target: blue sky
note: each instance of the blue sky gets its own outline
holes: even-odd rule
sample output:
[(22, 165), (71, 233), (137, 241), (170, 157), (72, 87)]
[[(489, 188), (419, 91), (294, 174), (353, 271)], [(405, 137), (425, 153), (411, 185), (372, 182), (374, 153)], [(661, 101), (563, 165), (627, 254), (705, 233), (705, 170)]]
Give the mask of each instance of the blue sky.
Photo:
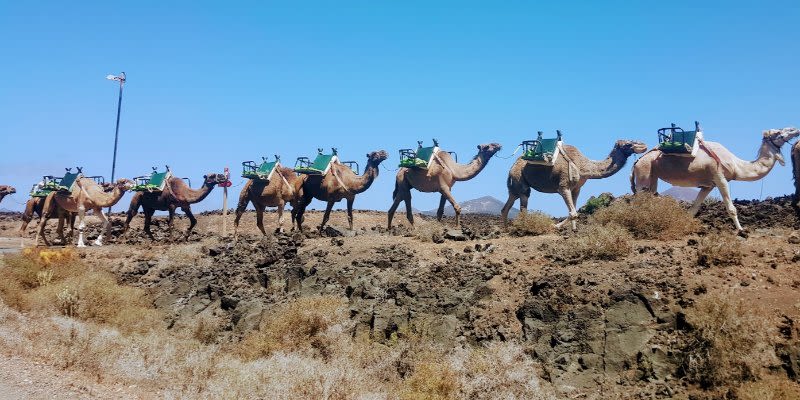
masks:
[[(218, 2), (4, 2), (0, 4), (0, 147), (0, 183), (15, 185), (21, 193), (3, 202), (2, 208), (20, 209), (28, 188), (45, 174), (61, 173), (66, 166), (82, 165), (88, 173), (109, 176), (118, 88), (104, 76), (125, 71), (129, 78), (124, 94), (117, 176), (131, 177), (149, 172), (151, 166), (169, 164), (177, 175), (191, 177), (196, 186), (203, 175), (229, 166), (237, 174), (241, 161), (278, 153), (289, 164), (298, 156), (313, 155), (317, 147), (338, 147), (343, 158), (365, 162), (365, 153), (384, 148), (392, 157), (384, 163), (389, 170), (397, 167), (397, 150), (434, 137), (464, 160), (472, 158), (479, 143), (500, 142), (506, 147), (499, 155), (508, 157), (522, 140), (559, 129), (590, 158), (604, 158), (617, 138), (632, 138), (655, 144), (657, 128), (672, 122), (689, 127), (696, 118), (703, 123), (707, 139), (721, 142), (743, 159), (754, 159), (762, 130), (800, 124), (799, 34), (800, 6), (795, 2), (599, 2), (583, 1), (545, 2), (405, 1), (240, 2), (223, 6)], [(494, 158), (478, 178), (455, 185), (454, 194), (460, 201), (488, 194), (506, 200), (505, 178), (513, 159)], [(375, 185), (356, 200), (356, 207), (386, 210), (390, 204), (394, 173), (384, 168)], [(628, 167), (610, 179), (588, 182), (580, 200), (603, 191), (628, 192)], [(764, 180), (764, 197), (791, 192), (791, 169), (778, 167)], [(533, 194), (530, 206), (559, 216), (566, 212), (559, 195)], [(761, 182), (732, 184), (734, 197), (759, 198)], [(432, 209), (438, 204), (438, 194), (414, 194), (415, 208)], [(196, 209), (221, 207), (221, 191), (217, 191)], [(130, 194), (121, 201), (126, 209)]]

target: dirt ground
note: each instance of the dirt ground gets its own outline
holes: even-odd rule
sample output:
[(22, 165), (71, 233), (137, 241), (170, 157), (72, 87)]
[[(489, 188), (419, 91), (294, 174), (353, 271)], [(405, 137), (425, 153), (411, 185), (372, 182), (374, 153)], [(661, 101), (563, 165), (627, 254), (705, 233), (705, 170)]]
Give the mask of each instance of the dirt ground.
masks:
[[(113, 238), (105, 246), (84, 248), (80, 253), (87, 263), (114, 273), (123, 284), (144, 288), (157, 308), (167, 312), (170, 326), (187, 324), (199, 315), (213, 315), (227, 321), (217, 340), (221, 343), (235, 341), (258, 326), (264, 314), (275, 307), (298, 297), (321, 294), (347, 297), (357, 333), (366, 333), (380, 341), (415, 328), (444, 341), (472, 343), (513, 340), (525, 343), (529, 354), (543, 365), (542, 376), (567, 397), (604, 398), (666, 398), (694, 392), (680, 377), (681, 351), (685, 344), (685, 313), (699, 298), (717, 293), (747, 299), (748, 305), (778, 329), (800, 319), (800, 238), (795, 237), (798, 220), (786, 197), (762, 202), (739, 202), (741, 224), (750, 229), (748, 237), (735, 239), (744, 256), (740, 264), (721, 267), (698, 264), (698, 247), (704, 238), (734, 229), (720, 204), (705, 205), (699, 217), (704, 226), (698, 234), (672, 241), (635, 240), (632, 253), (618, 261), (594, 260), (575, 262), (554, 257), (550, 247), (574, 234), (570, 231), (531, 237), (514, 237), (503, 231), (499, 217), (466, 215), (463, 231), (453, 229), (452, 218), (442, 225), (419, 216), (416, 232), (409, 229), (404, 217), (394, 219), (398, 226), (387, 232), (385, 212), (361, 211), (355, 214), (355, 232), (347, 232), (344, 212), (333, 212), (329, 229), (320, 233), (313, 229), (321, 219), (321, 212), (307, 212), (305, 233), (290, 232), (274, 234), (276, 214), (266, 213), (267, 237), (262, 237), (255, 225), (255, 213), (247, 212), (242, 219), (239, 241), (233, 241), (233, 214), (227, 216), (228, 236), (221, 236), (223, 216), (218, 212), (198, 214), (199, 223), (188, 241), (177, 240), (189, 221), (181, 217), (176, 222), (175, 241), (167, 235), (165, 218), (156, 218), (155, 242), (143, 236), (141, 215), (134, 220), (131, 231), (120, 238), (122, 214), (114, 214)], [(47, 392), (26, 391), (26, 383), (6, 365), (26, 362), (7, 355), (0, 359), (0, 375), (11, 379), (0, 388), (0, 397), (50, 397)], [(19, 214), (0, 214), (0, 248), (11, 251), (31, 242), (33, 226), (21, 237), (18, 233)], [(783, 367), (791, 377), (799, 374), (797, 334), (789, 331)], [(76, 389), (68, 376), (62, 382), (77, 397), (102, 397), (119, 388)], [(99, 220), (92, 217), (89, 239), (96, 237)], [(54, 220), (47, 231), (54, 240)]]

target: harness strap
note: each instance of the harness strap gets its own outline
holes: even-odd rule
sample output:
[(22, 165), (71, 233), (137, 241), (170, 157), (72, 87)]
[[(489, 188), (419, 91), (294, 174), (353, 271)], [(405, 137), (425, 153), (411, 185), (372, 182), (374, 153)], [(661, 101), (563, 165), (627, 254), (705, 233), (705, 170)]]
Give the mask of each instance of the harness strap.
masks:
[(438, 155), (438, 153), (433, 153), (433, 157), (447, 170), (455, 177), (455, 174), (451, 167), (444, 163)]
[(337, 175), (336, 170), (335, 168), (331, 167), (331, 172), (332, 174), (335, 178), (338, 184), (342, 186), (345, 190), (345, 191), (350, 192), (350, 190), (344, 183), (341, 178)]
[(560, 152), (564, 157), (568, 164), (568, 177), (570, 181), (573, 181), (573, 166), (576, 170), (578, 169), (575, 163), (569, 157), (566, 152), (563, 148), (559, 146), (558, 148)]
[(294, 190), (285, 177), (280, 171), (276, 171), (282, 179), (285, 185), (288, 189), (290, 193), (290, 195), (294, 196)]

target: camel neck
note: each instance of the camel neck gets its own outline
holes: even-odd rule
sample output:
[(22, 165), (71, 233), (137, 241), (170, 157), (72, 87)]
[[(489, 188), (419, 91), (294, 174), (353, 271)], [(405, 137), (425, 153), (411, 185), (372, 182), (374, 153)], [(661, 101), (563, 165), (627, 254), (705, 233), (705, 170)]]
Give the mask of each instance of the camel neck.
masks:
[(469, 164), (463, 164), (453, 163), (452, 169), (455, 181), (464, 181), (472, 179), (480, 173), (484, 169), (488, 162), (488, 157), (480, 151), (472, 160)]
[(186, 194), (184, 197), (187, 202), (191, 204), (197, 203), (203, 200), (209, 195), (216, 183), (204, 183), (202, 187), (198, 189), (188, 189)]
[(94, 194), (92, 197), (93, 202), (100, 207), (107, 207), (115, 205), (121, 198), (124, 194), (126, 192), (119, 187), (115, 185), (111, 192), (104, 192), (101, 188), (97, 187), (98, 190), (93, 190)]
[(780, 157), (780, 148), (773, 144), (767, 139), (763, 139), (760, 147), (757, 159), (753, 161), (747, 161), (739, 159), (734, 160), (734, 165), (735, 175), (732, 179), (743, 181), (753, 181), (761, 179), (769, 173), (774, 166), (776, 161)]
[(361, 193), (367, 190), (371, 185), (377, 177), (379, 173), (378, 163), (374, 162), (368, 162), (363, 174), (357, 178), (357, 182), (352, 189), (356, 194)]
[[(621, 150), (619, 147), (616, 146), (604, 160), (596, 161), (589, 160), (582, 165), (578, 162), (580, 171), (581, 177), (589, 179), (602, 179), (613, 175), (625, 166), (628, 158)], [(577, 162), (577, 160), (572, 161)]]

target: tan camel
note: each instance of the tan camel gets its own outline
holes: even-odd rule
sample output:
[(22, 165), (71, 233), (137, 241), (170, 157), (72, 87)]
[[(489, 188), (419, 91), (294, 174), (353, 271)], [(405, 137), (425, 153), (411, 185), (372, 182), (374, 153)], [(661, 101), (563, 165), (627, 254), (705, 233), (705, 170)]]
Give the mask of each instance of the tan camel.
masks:
[(277, 207), (278, 221), (277, 233), (282, 231), (283, 221), (283, 213), (286, 202), (292, 205), (292, 222), (294, 228), (296, 210), (303, 196), (303, 184), (307, 179), (307, 175), (303, 174), (299, 176), (290, 168), (278, 166), (269, 181), (249, 179), (240, 193), (234, 224), (234, 237), (238, 236), (238, 228), (241, 217), (250, 201), (254, 204), (257, 215), (257, 225), (262, 234), (266, 235), (263, 223), (263, 216), (266, 207)]
[[(46, 197), (30, 197), (26, 202), (22, 217), (23, 222), (19, 231), (22, 235), (26, 230), (28, 225), (33, 219), (34, 214), (41, 218)], [(74, 225), (76, 214), (70, 212), (68, 216), (71, 230), (71, 235), (74, 230)], [(105, 192), (113, 191), (114, 185), (110, 183), (102, 183), (100, 184)], [(57, 212), (64, 212), (57, 204), (56, 202), (51, 202), (51, 208), (50, 213)], [(59, 216), (59, 214), (52, 214), (47, 218), (52, 218), (55, 216)]]
[(680, 187), (697, 187), (701, 190), (689, 211), (695, 216), (704, 200), (714, 187), (718, 188), (728, 211), (738, 231), (743, 231), (738, 219), (736, 208), (731, 199), (728, 182), (733, 180), (744, 181), (756, 181), (767, 175), (773, 167), (776, 161), (784, 165), (785, 163), (780, 151), (783, 144), (800, 134), (800, 130), (791, 128), (764, 130), (757, 160), (750, 162), (739, 159), (719, 143), (707, 141), (702, 142), (701, 149), (694, 157), (687, 157), (663, 154), (657, 149), (653, 149), (634, 164), (631, 182), (633, 191), (644, 190), (656, 193), (659, 179)]
[(798, 207), (798, 203), (800, 203), (800, 140), (792, 146), (790, 155), (791, 157), (793, 172), (793, 177), (795, 189), (795, 192), (792, 204), (795, 209), (797, 213), (800, 213), (800, 207)]
[(541, 165), (530, 163), (520, 157), (511, 167), (507, 181), (508, 199), (501, 212), (503, 223), (507, 227), (509, 210), (519, 198), (521, 212), (526, 212), (531, 189), (544, 193), (557, 193), (561, 195), (569, 211), (569, 216), (555, 226), (560, 227), (568, 221), (572, 221), (572, 228), (576, 230), (577, 202), (582, 186), (590, 179), (602, 179), (613, 175), (622, 169), (631, 155), (644, 153), (647, 149), (646, 145), (640, 142), (627, 140), (618, 140), (609, 154), (604, 160), (594, 161), (587, 158), (574, 146), (563, 144), (563, 156), (557, 158), (553, 166)]
[(330, 170), (324, 175), (309, 175), (303, 185), (303, 196), (299, 204), (295, 219), (297, 223), (298, 229), (302, 230), (302, 224), (306, 208), (314, 198), (327, 203), (320, 230), (327, 224), (333, 205), (343, 199), (347, 200), (347, 214), (349, 229), (353, 230), (353, 204), (356, 195), (367, 190), (378, 176), (380, 163), (388, 158), (388, 154), (384, 150), (367, 153), (367, 163), (364, 172), (361, 176), (357, 176), (350, 167), (336, 161), (330, 165)]
[(441, 194), (439, 206), (436, 219), (441, 220), (443, 215), (445, 202), (449, 201), (454, 208), (456, 219), (456, 225), (460, 227), (460, 218), (461, 208), (451, 194), (451, 188), (456, 182), (470, 180), (479, 174), (488, 163), (492, 156), (502, 148), (498, 143), (477, 145), (478, 153), (469, 164), (457, 164), (447, 151), (440, 151), (433, 156), (426, 169), (420, 168), (400, 168), (397, 173), (395, 187), (393, 194), (393, 203), (388, 212), (388, 227), (391, 228), (393, 216), (401, 201), (405, 201), (407, 218), (410, 224), (414, 225), (411, 203), (411, 188), (416, 189), (421, 192), (429, 193), (436, 192)]
[[(103, 224), (101, 233), (95, 241), (94, 245), (101, 246), (104, 234), (110, 235), (111, 223), (101, 209), (112, 206), (121, 199), (125, 192), (134, 186), (134, 182), (128, 179), (121, 179), (114, 183), (114, 189), (107, 193), (103, 187), (91, 178), (81, 177), (76, 180), (70, 192), (54, 192), (48, 195), (43, 206), (43, 210), (51, 210), (54, 201), (64, 212), (77, 213), (79, 234), (77, 247), (85, 247), (84, 239), (85, 215), (87, 209), (93, 210), (95, 215), (101, 218)], [(46, 245), (50, 245), (44, 234), (45, 224), (51, 213), (42, 212), (35, 242), (38, 244), (40, 236)], [(59, 218), (59, 234), (63, 242), (63, 218)]]
[(0, 203), (4, 197), (8, 195), (10, 195), (16, 193), (16, 189), (14, 187), (6, 185), (0, 185)]
[(175, 177), (169, 177), (162, 191), (151, 192), (145, 191), (135, 193), (131, 201), (124, 226), (123, 233), (127, 232), (131, 220), (138, 212), (140, 205), (145, 215), (144, 228), (145, 233), (152, 239), (154, 238), (150, 228), (152, 217), (156, 210), (169, 212), (168, 228), (171, 235), (176, 208), (180, 207), (190, 221), (190, 225), (184, 236), (184, 240), (188, 238), (197, 222), (191, 210), (190, 205), (200, 202), (208, 196), (216, 185), (229, 181), (224, 174), (211, 173), (204, 176), (204, 182), (202, 187), (198, 189), (191, 189), (183, 179)]

